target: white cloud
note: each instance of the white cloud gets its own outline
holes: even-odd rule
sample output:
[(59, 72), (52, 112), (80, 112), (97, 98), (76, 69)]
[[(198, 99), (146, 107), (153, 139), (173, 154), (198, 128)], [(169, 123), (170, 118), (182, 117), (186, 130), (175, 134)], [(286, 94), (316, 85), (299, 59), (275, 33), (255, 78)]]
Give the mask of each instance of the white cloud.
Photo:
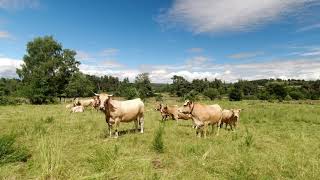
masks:
[(120, 63), (115, 60), (106, 60), (102, 62), (103, 65), (109, 68), (117, 68), (124, 67), (124, 65)]
[(188, 49), (188, 52), (195, 53), (200, 53), (204, 51), (202, 50), (204, 49), (195, 47), (193, 48)]
[(5, 77), (14, 78), (18, 77), (16, 73), (16, 68), (20, 68), (21, 64), (22, 66), (23, 61), (16, 59), (9, 58), (2, 56), (0, 56), (0, 77)]
[(39, 0), (0, 0), (0, 9), (13, 10), (19, 10), (27, 8), (35, 8), (39, 7)]
[[(218, 64), (208, 63), (207, 58), (201, 57), (203, 58), (191, 58), (200, 63), (194, 63), (192, 69), (188, 65), (188, 61), (182, 64), (160, 65), (143, 65), (139, 68), (132, 68), (122, 65), (118, 65), (119, 63), (110, 61), (105, 64), (97, 65), (81, 64), (80, 69), (83, 73), (100, 76), (106, 75), (110, 75), (118, 77), (121, 79), (128, 77), (132, 82), (139, 73), (145, 72), (149, 72), (152, 82), (163, 83), (170, 83), (172, 82), (171, 78), (175, 75), (183, 76), (185, 78), (190, 81), (194, 79), (206, 78), (210, 80), (217, 78), (229, 82), (234, 82), (240, 79), (250, 80), (275, 78), (288, 79), (300, 79), (311, 80), (320, 79), (320, 57), (293, 59), (281, 59), (271, 60), (264, 62), (224, 64)], [(16, 72), (16, 67), (18, 69), (23, 62), (21, 60), (9, 58), (2, 55), (0, 58), (0, 77), (17, 77)]]
[(210, 33), (232, 31), (249, 31), (255, 29), (260, 26), (278, 19), (289, 14), (294, 11), (303, 9), (306, 5), (318, 0), (175, 0), (172, 6), (164, 13), (160, 15), (158, 19), (160, 23), (169, 26), (183, 25), (195, 33)]
[(102, 50), (103, 51), (99, 54), (102, 56), (113, 56), (118, 54), (119, 50), (120, 49), (112, 48), (109, 48)]
[(76, 53), (77, 53), (75, 58), (79, 61), (84, 61), (92, 59), (92, 58), (89, 53), (85, 52), (86, 51), (77, 50)]
[(243, 52), (235, 54), (230, 55), (227, 57), (234, 59), (241, 59), (252, 58), (257, 56), (262, 55), (265, 53), (263, 52), (260, 51), (256, 52)]
[(303, 32), (312, 30), (317, 29), (319, 29), (320, 27), (320, 23), (316, 23), (318, 24), (314, 24), (307, 26), (303, 27), (297, 30), (296, 32)]
[(0, 31), (0, 39), (8, 39), (12, 38), (12, 36), (9, 32), (5, 31)]

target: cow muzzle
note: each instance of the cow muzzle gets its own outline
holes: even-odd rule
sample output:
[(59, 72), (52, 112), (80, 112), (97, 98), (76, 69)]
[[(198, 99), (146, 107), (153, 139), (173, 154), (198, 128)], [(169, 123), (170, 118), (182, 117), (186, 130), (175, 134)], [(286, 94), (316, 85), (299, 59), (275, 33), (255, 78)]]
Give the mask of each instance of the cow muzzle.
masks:
[(101, 110), (105, 110), (105, 107), (103, 106), (99, 106), (100, 111)]

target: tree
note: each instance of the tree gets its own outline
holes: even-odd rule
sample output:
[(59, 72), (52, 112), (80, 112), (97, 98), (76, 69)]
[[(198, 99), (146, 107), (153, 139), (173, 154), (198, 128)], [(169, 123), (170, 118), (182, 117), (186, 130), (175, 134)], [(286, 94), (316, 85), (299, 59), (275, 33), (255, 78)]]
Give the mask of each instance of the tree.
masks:
[(213, 100), (219, 96), (219, 91), (217, 89), (213, 88), (208, 88), (204, 90), (203, 95), (207, 96), (207, 97), (211, 99), (209, 100)]
[(170, 87), (170, 93), (173, 94), (177, 95), (178, 97), (182, 97), (186, 95), (191, 89), (190, 87), (190, 83), (185, 79), (181, 76), (174, 75), (171, 79), (173, 80), (173, 82)]
[(123, 92), (122, 96), (129, 100), (138, 97), (138, 92), (136, 88), (135, 87), (131, 87), (129, 86), (125, 88)]
[(241, 101), (243, 97), (243, 93), (242, 93), (241, 89), (237, 88), (234, 88), (230, 91), (229, 96), (229, 100), (232, 101)]
[(79, 71), (78, 67), (80, 63), (77, 61), (75, 59), (76, 52), (68, 49), (63, 49), (61, 44), (57, 42), (50, 36), (43, 37), (39, 37), (28, 43), (26, 53), (23, 58), (24, 63), (21, 68), (16, 70), (22, 82), (22, 94), (29, 99), (31, 103), (40, 104), (50, 101), (52, 102), (54, 97), (64, 92), (67, 85), (69, 81), (73, 74)]
[(282, 100), (286, 97), (287, 93), (287, 91), (284, 84), (282, 83), (274, 82), (276, 83), (271, 83), (267, 84), (266, 88), (270, 95), (274, 95), (278, 100)]
[(87, 97), (93, 95), (93, 92), (95, 88), (93, 82), (88, 79), (87, 76), (80, 72), (77, 73), (75, 73), (71, 78), (66, 88), (66, 93), (68, 97)]
[(153, 96), (153, 93), (151, 83), (149, 78), (149, 74), (147, 73), (140, 73), (142, 74), (138, 74), (138, 75), (135, 79), (135, 85), (138, 91), (139, 96), (141, 99), (145, 99), (145, 98)]

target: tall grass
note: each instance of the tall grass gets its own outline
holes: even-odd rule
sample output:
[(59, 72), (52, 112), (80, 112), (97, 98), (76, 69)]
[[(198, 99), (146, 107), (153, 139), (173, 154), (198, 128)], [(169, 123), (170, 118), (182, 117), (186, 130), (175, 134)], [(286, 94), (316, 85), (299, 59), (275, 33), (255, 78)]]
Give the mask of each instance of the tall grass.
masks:
[[(230, 102), (226, 101), (202, 101), (202, 103), (209, 104), (219, 103), (225, 109), (238, 108), (246, 109), (242, 113), (236, 133), (221, 128), (219, 137), (211, 134), (205, 139), (196, 137), (191, 121), (177, 121), (168, 120), (162, 125), (160, 113), (153, 110), (155, 102), (148, 99), (145, 104), (145, 133), (121, 133), (118, 139), (106, 138), (101, 135), (108, 131), (103, 113), (88, 110), (83, 113), (71, 114), (65, 111), (65, 105), (46, 105), (0, 106), (0, 143), (6, 158), (19, 156), (8, 156), (9, 152), (19, 152), (25, 149), (28, 156), (25, 163), (23, 158), (14, 158), (0, 165), (0, 179), (318, 179), (320, 175), (320, 118), (320, 103), (306, 104), (281, 104), (257, 101)], [(120, 123), (119, 132), (124, 132), (133, 129), (133, 123)], [(182, 105), (175, 98), (162, 97), (167, 104), (175, 104)], [(13, 138), (2, 138), (13, 132), (18, 135)]]
[(6, 163), (19, 162), (26, 162), (30, 156), (29, 152), (26, 149), (26, 148), (18, 146), (16, 143), (16, 137), (13, 135), (3, 135), (1, 136), (0, 137), (0, 166), (6, 164)]

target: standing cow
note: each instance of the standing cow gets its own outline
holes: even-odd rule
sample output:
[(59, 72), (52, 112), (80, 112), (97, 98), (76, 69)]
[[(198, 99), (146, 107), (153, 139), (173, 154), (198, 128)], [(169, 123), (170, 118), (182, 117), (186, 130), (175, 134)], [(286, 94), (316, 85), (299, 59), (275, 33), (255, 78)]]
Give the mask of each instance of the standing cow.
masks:
[(97, 94), (95, 95), (99, 96), (100, 102), (100, 107), (99, 105), (100, 110), (104, 112), (105, 114), (106, 122), (108, 125), (110, 138), (112, 135), (112, 126), (115, 125), (115, 136), (117, 139), (118, 135), (118, 129), (120, 122), (129, 122), (134, 121), (135, 123), (136, 132), (138, 129), (138, 124), (140, 124), (141, 128), (141, 133), (145, 132), (144, 131), (144, 104), (141, 100), (140, 98), (124, 101), (113, 100), (111, 95), (110, 95), (104, 93), (100, 93), (102, 94)]
[(226, 125), (226, 130), (228, 125), (232, 128), (230, 129), (233, 130), (233, 127), (236, 128), (236, 126), (240, 118), (240, 113), (242, 109), (229, 109), (231, 110), (224, 109), (222, 112), (222, 118), (220, 128), (222, 128), (224, 122)]
[(206, 137), (208, 126), (208, 125), (212, 125), (217, 124), (218, 128), (217, 135), (219, 135), (220, 123), (221, 123), (222, 115), (222, 111), (221, 107), (217, 104), (211, 105), (205, 105), (197, 103), (188, 100), (184, 103), (183, 107), (179, 108), (180, 111), (185, 114), (190, 114), (194, 123), (196, 127), (197, 133), (199, 135), (198, 131), (199, 133), (200, 128), (203, 128), (201, 132)]

